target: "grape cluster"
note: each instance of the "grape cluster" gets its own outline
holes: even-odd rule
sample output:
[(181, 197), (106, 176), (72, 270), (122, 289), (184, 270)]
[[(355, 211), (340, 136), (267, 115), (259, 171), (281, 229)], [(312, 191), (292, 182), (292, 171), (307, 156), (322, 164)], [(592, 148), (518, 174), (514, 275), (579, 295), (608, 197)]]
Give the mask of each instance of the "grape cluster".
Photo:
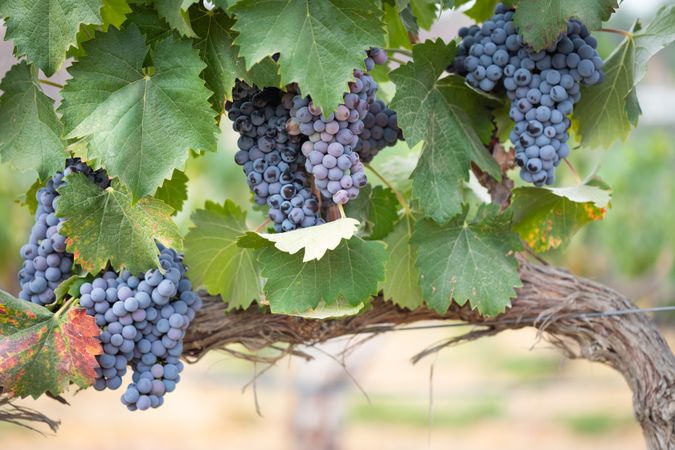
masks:
[(65, 170), (54, 175), (36, 194), (38, 205), (35, 217), (35, 222), (31, 231), (29, 242), (21, 248), (20, 254), (24, 262), (19, 274), (21, 290), (19, 297), (27, 301), (42, 305), (51, 304), (55, 299), (54, 291), (61, 282), (70, 276), (73, 264), (73, 255), (66, 251), (66, 237), (58, 233), (64, 219), (58, 218), (54, 212), (59, 195), (57, 191), (66, 181), (64, 177), (75, 172), (81, 172), (104, 189), (110, 181), (103, 170), (94, 171), (78, 158), (67, 160)]
[(235, 162), (242, 166), (257, 204), (269, 206), (268, 214), (277, 232), (288, 231), (298, 228), (310, 227), (324, 222), (319, 213), (319, 203), (315, 194), (311, 191), (308, 178), (303, 168), (304, 158), (300, 152), (301, 140), (297, 133), (287, 132), (287, 124), (290, 118), (288, 105), (294, 94), (283, 94), (279, 89), (271, 88), (259, 89), (238, 81), (233, 91), (233, 101), (226, 105), (229, 119), (233, 121), (233, 127), (240, 135), (238, 142), (239, 151), (235, 154)]
[(298, 95), (293, 99), (293, 106), (290, 111), (293, 129), (297, 122), (297, 132), (309, 138), (302, 145), (302, 153), (306, 158), (305, 169), (314, 176), (314, 183), (323, 196), (337, 204), (343, 204), (358, 196), (359, 190), (367, 184), (367, 179), (358, 155), (353, 149), (364, 126), (362, 119), (366, 115), (368, 104), (359, 96), (367, 97), (367, 91), (370, 87), (365, 76), (357, 79), (350, 87), (351, 92), (344, 96), (344, 104), (339, 105), (335, 112), (327, 116), (306, 97)]
[(513, 23), (513, 13), (501, 4), (496, 6), (495, 15), (480, 26), (462, 27), (459, 31), (459, 35), (463, 38), (458, 47), (458, 52), (453, 64), (454, 71), (465, 76), (468, 82), (473, 86), (487, 92), (492, 91), (503, 76), (505, 66), (509, 63), (512, 54), (522, 48), (522, 39), (518, 36), (516, 28)]
[[(322, 196), (336, 204), (344, 204), (358, 196), (359, 190), (367, 184), (367, 178), (361, 161), (359, 149), (364, 150), (363, 154), (370, 156), (371, 142), (364, 145), (359, 139), (365, 131), (369, 140), (372, 136), (372, 130), (367, 130), (364, 122), (372, 105), (376, 102), (377, 82), (366, 72), (356, 69), (354, 73), (354, 81), (349, 83), (349, 92), (344, 94), (343, 101), (333, 113), (327, 115), (314, 105), (310, 98), (298, 95), (293, 98), (293, 104), (290, 111), (291, 119), (289, 129), (300, 133), (308, 139), (302, 144), (302, 152), (306, 158), (305, 169), (314, 176), (315, 184)], [(366, 53), (365, 65), (368, 71), (373, 69), (376, 64), (385, 64), (387, 60), (386, 52), (378, 48), (371, 48)]]
[(401, 131), (398, 126), (396, 112), (387, 107), (383, 101), (379, 100), (375, 100), (369, 107), (368, 113), (363, 120), (364, 126), (355, 149), (363, 162), (370, 162), (380, 151), (386, 147), (395, 145), (398, 140), (402, 138)]
[(453, 63), (452, 70), (465, 76), (468, 83), (488, 93), (497, 88), (501, 82), (511, 103), (509, 114), (515, 125), (509, 136), (516, 150), (516, 162), (521, 168), (520, 174), (523, 179), (536, 185), (553, 184), (555, 180), (554, 170), (570, 152), (568, 145), (570, 118), (574, 105), (581, 97), (580, 86), (600, 83), (604, 78), (602, 70), (604, 64), (596, 50), (597, 42), (584, 25), (576, 20), (570, 20), (565, 33), (549, 48), (536, 52), (524, 45), (513, 23), (513, 11), (500, 4), (496, 8), (494, 16), (480, 26), (475, 25), (469, 28), (462, 28), (459, 33), (463, 39), (459, 47), (458, 56)]
[(183, 347), (182, 341), (187, 328), (202, 304), (201, 299), (192, 290), (181, 255), (174, 250), (159, 245), (161, 269), (152, 269), (136, 276), (126, 271), (119, 273), (110, 271), (80, 287), (80, 304), (96, 321), (101, 330), (99, 337), (103, 346), (103, 354), (96, 357), (100, 367), (96, 369), (97, 377), (94, 386), (97, 390), (120, 388), (128, 365), (133, 369), (132, 381), (120, 399), (132, 411), (158, 407), (163, 404), (165, 393), (174, 391), (184, 365), (179, 360)]

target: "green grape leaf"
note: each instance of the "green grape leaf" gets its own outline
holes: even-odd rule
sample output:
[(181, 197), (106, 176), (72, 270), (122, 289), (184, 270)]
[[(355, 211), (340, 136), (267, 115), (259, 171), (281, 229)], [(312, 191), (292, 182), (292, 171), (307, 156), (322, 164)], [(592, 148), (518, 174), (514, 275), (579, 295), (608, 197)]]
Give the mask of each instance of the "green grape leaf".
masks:
[(152, 47), (158, 42), (163, 40), (174, 34), (173, 31), (167, 22), (157, 14), (157, 11), (151, 7), (139, 4), (134, 4), (132, 13), (128, 17), (127, 21), (122, 29), (127, 29), (133, 26), (137, 27), (145, 37), (146, 44)]
[(208, 88), (214, 92), (212, 103), (215, 110), (219, 112), (224, 112), (224, 101), (231, 98), (231, 92), (236, 79), (244, 80), (261, 87), (280, 87), (280, 79), (278, 73), (278, 65), (269, 57), (265, 58), (247, 71), (244, 59), (239, 56), (239, 49), (233, 43), (237, 33), (231, 30), (234, 20), (221, 11), (207, 11), (195, 6), (190, 11), (193, 27), (198, 36), (195, 46), (199, 51), (207, 65), (204, 76)]
[(239, 0), (213, 0), (210, 2), (214, 4), (216, 8), (219, 8), (225, 11), (227, 10)]
[(187, 188), (188, 178), (184, 172), (175, 169), (170, 180), (165, 180), (162, 186), (156, 192), (155, 197), (163, 202), (173, 208), (175, 214), (181, 211), (188, 196)]
[(95, 273), (105, 268), (109, 260), (116, 272), (124, 268), (133, 273), (140, 273), (154, 267), (159, 267), (158, 250), (155, 240), (178, 250), (182, 248), (181, 234), (171, 218), (174, 209), (153, 197), (145, 197), (133, 204), (129, 190), (118, 180), (114, 180), (111, 186), (104, 190), (80, 173), (75, 173), (67, 176), (67, 182), (59, 190), (60, 195), (57, 207), (57, 216), (65, 218), (61, 231), (67, 236), (67, 250), (74, 255), (75, 262), (89, 273)]
[(111, 25), (119, 29), (126, 20), (127, 16), (133, 11), (126, 0), (103, 0), (103, 5), (101, 11), (104, 32), (109, 28), (107, 27)]
[(34, 169), (43, 181), (62, 168), (67, 155), (62, 137), (63, 127), (54, 110), (53, 101), (43, 93), (38, 83), (37, 71), (23, 61), (11, 68), (0, 85), (0, 90), (5, 92), (0, 98), (0, 156), (3, 162), (10, 163), (19, 170)]
[(384, 241), (387, 245), (387, 260), (385, 264), (385, 276), (381, 286), (385, 300), (391, 301), (400, 306), (413, 310), (421, 306), (424, 301), (420, 284), (419, 272), (416, 265), (417, 255), (417, 249), (410, 243), (413, 233), (414, 220), (409, 216), (405, 217), (398, 223), (392, 233), (387, 236)]
[(133, 11), (126, 0), (103, 0), (103, 5), (101, 9), (102, 24), (92, 24), (82, 25), (79, 30), (76, 37), (77, 45), (69, 48), (66, 56), (78, 59), (86, 55), (82, 47), (83, 43), (89, 41), (95, 37), (95, 32), (99, 30), (107, 32), (111, 25), (119, 29), (126, 20), (128, 15)]
[(487, 136), (492, 128), (490, 110), (498, 105), (494, 100), (479, 94), (465, 85), (461, 77), (453, 76), (438, 79), (452, 60), (456, 51), (455, 42), (447, 46), (441, 39), (413, 46), (413, 62), (400, 67), (390, 74), (396, 85), (396, 94), (391, 103), (391, 108), (397, 111), (399, 124), (410, 148), (424, 140), (423, 151), (413, 175), (413, 193), (425, 215), (440, 223), (446, 222), (461, 212), (462, 190), (464, 182), (468, 181), (470, 166), (473, 162), (497, 179), (501, 178), (499, 167), (483, 145), (482, 139)]
[(429, 30), (437, 18), (438, 17), (437, 8), (437, 0), (409, 0), (410, 8), (415, 18), (417, 23), (422, 29)]
[(610, 202), (610, 192), (599, 187), (585, 184), (577, 186), (564, 188), (550, 188), (522, 187), (514, 190), (512, 203), (510, 207), (513, 212), (513, 228), (530, 247), (539, 253), (567, 245), (576, 232), (582, 227), (591, 222), (603, 219)]
[(138, 28), (133, 25), (123, 31), (112, 29), (105, 34), (98, 33), (95, 39), (83, 45), (87, 55), (71, 67), (70, 72), (73, 77), (63, 90), (63, 103), (61, 108), (68, 138), (89, 137), (91, 156), (101, 162), (111, 176), (119, 177), (130, 189), (135, 199), (154, 193), (164, 180), (169, 178), (175, 169), (182, 169), (189, 155), (189, 150), (215, 150), (217, 129), (208, 102), (210, 95), (199, 75), (205, 66), (189, 42), (170, 37), (158, 43), (151, 53), (154, 64), (153, 71), (142, 68), (148, 48)]
[(634, 60), (635, 74), (635, 85), (645, 76), (649, 59), (661, 50), (675, 41), (675, 5), (668, 6), (664, 6), (658, 10), (653, 19), (648, 26), (634, 33), (634, 37), (636, 49)]
[(325, 111), (334, 111), (342, 99), (342, 95), (347, 89), (347, 83), (353, 79), (353, 69), (358, 68), (364, 69), (365, 50), (371, 47), (385, 47), (385, 34), (381, 10), (376, 0), (242, 0), (229, 9), (238, 17), (234, 28), (239, 34), (235, 41), (240, 48), (240, 54), (246, 61), (247, 68), (251, 68), (255, 63), (275, 53), (280, 53), (279, 61), (282, 84), (297, 82), (305, 95), (309, 95)]
[(393, 230), (398, 218), (398, 211), (400, 206), (395, 194), (390, 188), (385, 188), (379, 185), (373, 188), (369, 185), (362, 189), (357, 199), (350, 201), (346, 206), (345, 210), (347, 215), (356, 219), (363, 225), (364, 231), (368, 239), (373, 240), (379, 240), (384, 238)]
[(70, 46), (76, 46), (77, 42), (76, 37), (81, 24), (102, 24), (101, 12), (102, 0), (36, 0), (29, 2), (22, 0), (2, 0), (0, 4), (0, 17), (7, 17), (6, 23), (7, 27), (6, 39), (14, 41), (18, 54), (25, 55), (29, 61), (44, 71), (47, 76), (54, 74), (62, 65), (66, 57), (66, 53)]
[(483, 22), (493, 16), (496, 5), (501, 2), (499, 0), (479, 0), (470, 8), (464, 12), (465, 15), (473, 19), (477, 22)]
[[(327, 251), (335, 249), (342, 241), (351, 239), (358, 229), (359, 221), (348, 217), (311, 227), (298, 229), (283, 233), (255, 233), (261, 238), (272, 243), (278, 250), (291, 254), (304, 250), (302, 261), (306, 262), (323, 258)], [(240, 241), (238, 245), (254, 248), (261, 248), (263, 244), (260, 239), (253, 239), (248, 232)]]
[(411, 44), (408, 32), (404, 24), (398, 9), (397, 7), (388, 3), (384, 3), (384, 21), (386, 25), (387, 33), (387, 44), (389, 48), (404, 48), (411, 49)]
[(510, 299), (516, 296), (515, 288), (522, 286), (519, 276), (518, 263), (512, 253), (522, 248), (517, 234), (511, 231), (509, 216), (505, 214), (498, 215), (498, 208), (493, 205), (482, 205), (473, 221), (467, 222), (468, 208), (446, 225), (440, 225), (428, 219), (418, 222), (412, 238), (412, 243), (418, 246), (417, 264), (420, 274), (420, 283), (424, 297), (431, 308), (444, 314), (453, 300), (461, 306), (468, 301), (471, 306), (485, 316), (495, 316), (505, 311), (506, 307), (510, 306)]
[(525, 42), (537, 51), (546, 48), (554, 43), (562, 32), (566, 30), (569, 19), (574, 18), (579, 20), (587, 26), (589, 30), (595, 30), (601, 28), (602, 22), (608, 20), (612, 14), (618, 7), (618, 0), (520, 0), (514, 16), (514, 24), (518, 27)]
[(25, 301), (17, 299), (0, 289), (0, 386), (4, 392), (23, 398), (30, 396), (36, 398), (47, 392), (58, 396), (72, 383), (84, 388), (92, 384), (96, 378), (95, 369), (98, 365), (95, 356), (102, 353), (101, 345), (98, 339), (100, 331), (93, 317), (87, 315), (83, 308), (74, 308), (54, 314), (44, 307)]
[(231, 309), (238, 308), (247, 308), (256, 299), (260, 298), (261, 291), (259, 271), (254, 250), (243, 248), (237, 245), (237, 241), (246, 231), (246, 213), (228, 199), (222, 206), (211, 202), (206, 202), (205, 208), (196, 211), (192, 216), (194, 227), (190, 229), (185, 239), (185, 255), (186, 263), (190, 268), (190, 278), (196, 286), (203, 286), (213, 295), (219, 294)]
[(613, 52), (605, 62), (604, 70), (605, 78), (603, 82), (597, 85), (582, 89), (582, 95), (580, 100), (574, 107), (574, 130), (581, 137), (580, 142), (582, 146), (597, 147), (608, 147), (617, 139), (624, 141), (630, 132), (632, 124), (635, 124), (639, 113), (639, 105), (634, 91), (635, 81), (634, 69), (635, 45), (633, 39), (625, 39)]
[(28, 209), (31, 215), (35, 215), (38, 207), (37, 194), (40, 188), (44, 187), (45, 183), (37, 179), (31, 186), (26, 193), (19, 197), (18, 202), (21, 206), (26, 206)]
[(316, 308), (323, 302), (327, 306), (333, 305), (342, 299), (348, 304), (354, 306), (367, 302), (371, 296), (377, 294), (378, 283), (384, 276), (385, 249), (383, 243), (372, 241), (365, 241), (356, 236), (349, 240), (343, 240), (338, 247), (327, 253), (322, 259), (303, 262), (302, 257), (285, 253), (273, 248), (266, 248), (260, 251), (261, 274), (266, 280), (264, 291), (273, 313), (295, 314), (304, 313), (311, 309)]
[(87, 278), (77, 275), (72, 275), (67, 279), (63, 281), (58, 285), (54, 291), (56, 302), (66, 299), (66, 297), (80, 298), (80, 287), (88, 281), (92, 281)]
[(156, 9), (160, 17), (164, 18), (168, 24), (182, 35), (188, 37), (197, 37), (191, 26), (188, 10), (189, 8), (196, 0), (156, 0), (155, 5)]

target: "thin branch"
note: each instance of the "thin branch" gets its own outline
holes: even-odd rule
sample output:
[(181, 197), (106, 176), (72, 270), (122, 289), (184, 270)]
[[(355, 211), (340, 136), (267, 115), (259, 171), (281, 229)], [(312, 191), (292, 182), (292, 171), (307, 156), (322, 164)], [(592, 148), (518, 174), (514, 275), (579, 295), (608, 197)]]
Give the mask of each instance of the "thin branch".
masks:
[(393, 191), (399, 201), (404, 209), (406, 215), (412, 215), (412, 210), (409, 204), (404, 197), (401, 192), (396, 189), (388, 180), (369, 164), (363, 164), (367, 168), (379, 179), (389, 188)]
[(45, 79), (39, 79), (38, 81), (43, 84), (62, 89), (64, 88), (64, 85)]

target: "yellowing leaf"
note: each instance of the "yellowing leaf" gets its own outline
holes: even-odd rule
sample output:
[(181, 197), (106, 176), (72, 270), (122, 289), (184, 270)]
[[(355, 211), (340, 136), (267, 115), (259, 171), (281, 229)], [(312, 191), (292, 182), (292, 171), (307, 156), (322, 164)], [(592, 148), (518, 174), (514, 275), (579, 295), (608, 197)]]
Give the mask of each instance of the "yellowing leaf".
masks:
[(359, 221), (352, 218), (342, 218), (335, 221), (312, 227), (297, 229), (289, 232), (272, 234), (264, 233), (258, 235), (268, 241), (273, 242), (275, 247), (280, 250), (290, 254), (294, 254), (304, 249), (303, 262), (321, 259), (327, 251), (333, 250), (339, 245), (342, 240), (349, 240), (357, 232)]

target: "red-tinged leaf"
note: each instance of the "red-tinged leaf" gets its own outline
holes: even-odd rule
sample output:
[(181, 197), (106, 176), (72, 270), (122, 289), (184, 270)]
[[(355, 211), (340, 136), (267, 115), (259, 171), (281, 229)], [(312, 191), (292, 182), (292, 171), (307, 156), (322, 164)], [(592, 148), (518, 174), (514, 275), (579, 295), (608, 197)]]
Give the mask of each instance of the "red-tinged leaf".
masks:
[(54, 314), (45, 308), (13, 297), (0, 289), (0, 387), (9, 394), (21, 397), (31, 396), (35, 398), (47, 392), (57, 395), (63, 392), (71, 382), (83, 388), (92, 384), (96, 378), (94, 369), (98, 366), (95, 356), (101, 353), (101, 346), (98, 337), (100, 332), (93, 317), (87, 315), (84, 309), (73, 308), (60, 315)]

